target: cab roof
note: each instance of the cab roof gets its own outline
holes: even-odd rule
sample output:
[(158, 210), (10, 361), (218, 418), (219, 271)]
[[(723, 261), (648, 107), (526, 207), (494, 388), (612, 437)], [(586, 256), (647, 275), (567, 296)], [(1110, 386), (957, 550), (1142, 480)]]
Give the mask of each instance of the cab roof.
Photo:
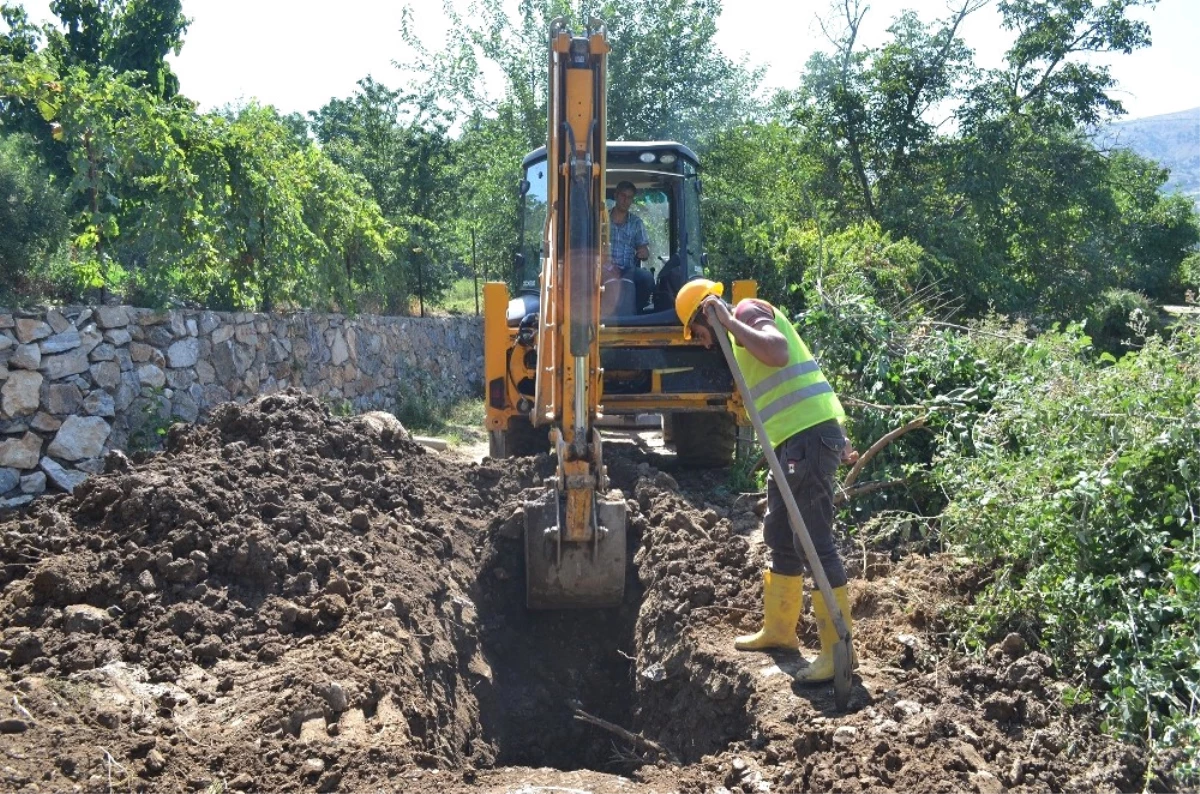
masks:
[[(612, 141), (607, 144), (608, 154), (633, 154), (645, 151), (659, 153), (671, 151), (691, 160), (694, 164), (699, 162), (695, 153), (687, 146), (677, 142), (669, 141)], [(542, 146), (532, 151), (523, 158), (522, 169), (534, 163), (547, 157), (546, 147)]]

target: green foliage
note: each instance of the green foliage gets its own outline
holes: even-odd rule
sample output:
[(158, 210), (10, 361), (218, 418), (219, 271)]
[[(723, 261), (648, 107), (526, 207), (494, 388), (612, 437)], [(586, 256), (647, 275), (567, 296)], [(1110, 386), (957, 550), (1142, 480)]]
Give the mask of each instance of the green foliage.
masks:
[(730, 469), (726, 486), (731, 493), (750, 493), (759, 492), (765, 489), (768, 469), (764, 462), (760, 446), (755, 442), (747, 454), (736, 457)]
[(704, 155), (705, 171), (701, 211), (707, 251), (710, 258), (710, 276), (718, 280), (756, 279), (762, 295), (776, 298), (788, 295), (804, 265), (793, 261), (791, 247), (781, 242), (795, 228), (811, 228), (816, 209), (807, 186), (809, 182), (795, 137), (785, 125), (776, 122), (742, 124), (716, 134)]
[(512, 257), (518, 235), (517, 186), (521, 177), (520, 162), (530, 147), (517, 122), (516, 107), (509, 102), (498, 107), (494, 117), (477, 113), (467, 120), (459, 137), (452, 143), (452, 163), (448, 171), (454, 187), (451, 226), (449, 230), (450, 255), (457, 262), (465, 263), (484, 280), (510, 280)]
[(479, 304), (479, 311), (482, 312), (482, 280), (479, 284), (480, 290), (476, 293), (476, 282), (474, 278), (460, 278), (455, 280), (436, 305), (451, 315), (477, 315), (476, 307), (477, 299)]
[(118, 74), (132, 74), (136, 85), (145, 87), (158, 97), (169, 98), (178, 93), (178, 80), (166, 62), (166, 55), (179, 53), (189, 23), (182, 13), (182, 0), (52, 0), (49, 9), (59, 17), (62, 28), (49, 27), (47, 31), (47, 50), (53, 60), (65, 68), (82, 67), (94, 75), (104, 67)]
[(1185, 296), (1190, 295), (1190, 301), (1195, 302), (1200, 295), (1200, 251), (1193, 251), (1181, 263), (1179, 268), (1181, 285), (1185, 291)]
[(477, 440), (482, 437), (482, 428), (484, 421), (484, 408), (482, 399), (475, 395), (459, 400), (448, 400), (438, 395), (431, 381), (422, 377), (408, 378), (400, 386), (396, 396), (394, 413), (408, 431), (416, 434), (441, 436), (453, 440)]
[(363, 292), (381, 294), (397, 280), (395, 249), (403, 238), (382, 216), (376, 203), (366, 197), (366, 185), (334, 163), (312, 144), (298, 139), (273, 109), (251, 105), (237, 111), (219, 130), (218, 142), (223, 159), (215, 165), (224, 172), (224, 180), (217, 180), (224, 217), (211, 240), (218, 249), (217, 265), (229, 268), (212, 281), (211, 288), (229, 292), (211, 295), (210, 305), (227, 301), (230, 308), (261, 307), (268, 310), (280, 305), (354, 309), (356, 295)]
[(425, 378), (415, 377), (404, 380), (399, 384), (396, 399), (395, 415), (407, 429), (431, 429), (439, 423), (443, 406), (438, 401), (432, 384)]
[(1105, 290), (1093, 310), (1088, 326), (1092, 331), (1091, 338), (1097, 350), (1117, 356), (1134, 349), (1140, 348), (1143, 340), (1148, 334), (1157, 334), (1163, 330), (1163, 324), (1158, 309), (1142, 294), (1127, 290)]
[(46, 58), (35, 54), (20, 62), (0, 63), (1, 93), (33, 105), (56, 129), (54, 144), (67, 167), (70, 196), (76, 211), (72, 224), (72, 253), (58, 290), (74, 297), (116, 290), (149, 305), (200, 303), (214, 308), (243, 309), (289, 306), (353, 310), (362, 296), (404, 304), (412, 288), (408, 232), (386, 221), (363, 181), (336, 164), (275, 110), (252, 105), (221, 115), (200, 116), (184, 103), (162, 101), (128, 75), (101, 68), (93, 73), (78, 66), (60, 74)]
[(19, 61), (32, 54), (37, 50), (40, 32), (29, 20), (28, 14), (22, 5), (0, 4), (0, 16), (9, 31), (0, 40), (0, 56)]
[(922, 428), (907, 433), (883, 449), (864, 471), (861, 483), (878, 482), (893, 485), (852, 501), (852, 515), (860, 521), (879, 511), (903, 510), (920, 515), (937, 515), (945, 504), (945, 495), (927, 475), (938, 452), (937, 437), (951, 435), (969, 448), (971, 429), (979, 413), (985, 410), (994, 396), (998, 378), (996, 365), (979, 355), (971, 339), (958, 328), (941, 324), (922, 316), (903, 318), (889, 313), (868, 297), (843, 293), (826, 293), (823, 299), (813, 295), (808, 310), (797, 318), (797, 327), (821, 361), (822, 369), (842, 398), (848, 414), (848, 434), (860, 450), (917, 418), (925, 420)]
[(130, 434), (128, 444), (129, 449), (133, 451), (148, 452), (161, 449), (172, 421), (170, 410), (170, 401), (165, 398), (162, 388), (146, 388), (140, 396), (134, 400), (130, 414)]
[(1169, 342), (1151, 336), (1141, 350), (1118, 359), (1108, 354), (1098, 357), (1078, 325), (1019, 344), (975, 336), (976, 353), (1002, 373), (989, 407), (972, 426), (967, 441), (944, 434), (934, 475), (948, 499), (941, 526), (947, 539), (990, 563), (996, 577), (970, 613), (969, 635), (984, 643), (1014, 629), (1052, 651), (1063, 673), (1101, 687), (1106, 692), (1101, 705), (1112, 730), (1142, 737), (1153, 748), (1177, 747), (1194, 769), (1198, 723), (1193, 709), (1200, 690), (1200, 620), (1194, 606), (1200, 589), (1200, 559), (1197, 476), (1200, 466), (1200, 328), (1180, 328)]
[[(583, 32), (592, 16), (605, 20), (612, 51), (609, 57), (608, 135), (616, 140), (679, 139), (698, 144), (723, 127), (727, 119), (746, 119), (756, 111), (753, 88), (762, 75), (727, 59), (713, 41), (722, 0), (600, 0), (576, 5), (559, 0), (529, 0), (520, 4), (515, 14), (497, 0), (476, 0), (464, 15), (447, 2), (444, 7), (454, 35), (445, 47), (431, 52), (407, 29), (406, 38), (417, 50), (415, 62), (407, 65), (422, 74), (421, 83), (433, 101), (458, 109), (467, 118), (480, 114), (491, 118), (507, 104), (515, 128), (527, 151), (545, 142), (548, 69), (546, 55), (551, 20), (564, 17), (571, 29)], [(486, 66), (498, 70), (504, 82), (500, 99), (487, 93)]]
[(446, 118), (423, 99), (386, 88), (368, 77), (359, 82), (359, 90), (349, 99), (334, 99), (321, 109), (310, 114), (312, 128), (324, 154), (341, 167), (364, 178), (383, 218), (400, 232), (407, 243), (393, 251), (374, 310), (396, 312), (407, 303), (408, 296), (419, 289), (427, 299), (436, 298), (449, 282), (449, 273), (443, 268), (425, 266), (430, 262), (448, 259), (452, 225), (447, 212), (457, 204)]
[(0, 283), (0, 295), (6, 300), (24, 291), (22, 281), (31, 278), (34, 272), (45, 269), (51, 254), (58, 250), (65, 237), (67, 221), (62, 194), (41, 162), (32, 143), (24, 135), (0, 135)]
[[(1180, 297), (1179, 264), (1197, 242), (1195, 213), (1185, 199), (1165, 199), (1157, 193), (1167, 175), (1128, 152), (1105, 157), (1081, 131), (1107, 115), (1122, 113), (1108, 69), (1085, 61), (1090, 54), (1130, 51), (1148, 44), (1148, 28), (1128, 15), (1142, 0), (1095, 3), (1090, 0), (1017, 0), (1000, 4), (1005, 25), (1017, 36), (1002, 70), (971, 70), (971, 54), (956, 36), (964, 19), (984, 4), (966, 3), (948, 19), (927, 25), (908, 13), (894, 20), (890, 41), (879, 47), (862, 47), (859, 31), (868, 8), (856, 2), (844, 4), (843, 34), (834, 36), (832, 53), (820, 53), (811, 60), (798, 90), (777, 100), (788, 110), (794, 158), (808, 184), (807, 211), (812, 218), (831, 217), (825, 228), (872, 218), (897, 239), (913, 239), (932, 257), (938, 288), (955, 296), (972, 316), (994, 309), (1052, 321), (1074, 319), (1100, 292), (1115, 287), (1142, 291), (1159, 300)], [(954, 113), (955, 132), (939, 135), (937, 113)]]
[(759, 112), (753, 96), (763, 73), (727, 59), (714, 41), (723, 0), (604, 0), (585, 5), (585, 15), (595, 14), (607, 22), (610, 36), (608, 130), (610, 140), (679, 140), (701, 148), (732, 119), (750, 120)]
[(970, 125), (985, 117), (1020, 115), (1032, 120), (1038, 128), (1072, 128), (1078, 125), (1093, 125), (1106, 115), (1124, 112), (1120, 103), (1108, 94), (1116, 86), (1108, 67), (1083, 56), (1130, 52), (1150, 45), (1149, 25), (1128, 15), (1133, 8), (1153, 6), (1156, 0), (1003, 0), (999, 5), (1004, 27), (1017, 35), (1007, 54), (1005, 67), (989, 74), (970, 90), (970, 101), (964, 111), (964, 120)]
[(327, 398), (325, 401), (331, 414), (336, 417), (345, 418), (353, 416), (355, 412), (353, 403), (349, 400), (344, 398), (340, 399)]

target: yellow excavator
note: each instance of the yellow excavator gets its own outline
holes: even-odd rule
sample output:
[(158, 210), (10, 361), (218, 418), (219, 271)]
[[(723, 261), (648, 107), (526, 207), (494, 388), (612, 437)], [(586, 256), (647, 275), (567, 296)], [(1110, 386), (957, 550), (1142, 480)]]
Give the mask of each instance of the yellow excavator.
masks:
[[(550, 27), (547, 145), (528, 154), (522, 163), (520, 240), (514, 263), (515, 296), (502, 281), (484, 287), (486, 421), (492, 458), (553, 452), (558, 468), (541, 497), (525, 504), (526, 603), (533, 609), (609, 607), (622, 602), (626, 571), (626, 507), (620, 492), (609, 493), (600, 424), (661, 415), (664, 436), (683, 463), (728, 465), (739, 443), (748, 444), (753, 434), (731, 373), (720, 351), (703, 349), (683, 340), (673, 306), (675, 293), (684, 282), (704, 274), (699, 217), (700, 171), (695, 153), (675, 142), (607, 142), (606, 137), (606, 59), (610, 49), (603, 21), (592, 19), (583, 35), (574, 34), (561, 18)], [(637, 209), (658, 258), (649, 278), (634, 279), (609, 266), (607, 202), (620, 182), (632, 182), (640, 196)], [(734, 301), (756, 294), (754, 281), (736, 281), (733, 286)]]

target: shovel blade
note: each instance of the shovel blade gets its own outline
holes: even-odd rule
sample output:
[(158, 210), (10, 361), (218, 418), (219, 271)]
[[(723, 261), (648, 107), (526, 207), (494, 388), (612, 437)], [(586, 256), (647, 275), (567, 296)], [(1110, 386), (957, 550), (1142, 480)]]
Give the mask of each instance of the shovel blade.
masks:
[(834, 647), (834, 696), (835, 706), (840, 710), (844, 710), (848, 707), (851, 693), (853, 672), (852, 667), (852, 656), (850, 640), (845, 638), (839, 640)]
[(623, 601), (626, 571), (626, 507), (624, 501), (597, 499), (596, 510), (600, 534), (599, 541), (561, 542), (557, 539), (567, 533), (558, 524), (560, 513), (557, 495), (551, 490), (545, 496), (525, 504), (525, 550), (527, 606), (531, 609), (546, 610), (614, 607)]

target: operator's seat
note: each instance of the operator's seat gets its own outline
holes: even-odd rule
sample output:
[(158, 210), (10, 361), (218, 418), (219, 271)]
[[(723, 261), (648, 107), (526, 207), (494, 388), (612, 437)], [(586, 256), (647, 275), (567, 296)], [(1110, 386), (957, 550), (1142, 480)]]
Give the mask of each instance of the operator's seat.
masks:
[(674, 253), (666, 261), (658, 274), (652, 301), (654, 311), (659, 312), (674, 308), (675, 297), (686, 280), (686, 276), (679, 253)]

